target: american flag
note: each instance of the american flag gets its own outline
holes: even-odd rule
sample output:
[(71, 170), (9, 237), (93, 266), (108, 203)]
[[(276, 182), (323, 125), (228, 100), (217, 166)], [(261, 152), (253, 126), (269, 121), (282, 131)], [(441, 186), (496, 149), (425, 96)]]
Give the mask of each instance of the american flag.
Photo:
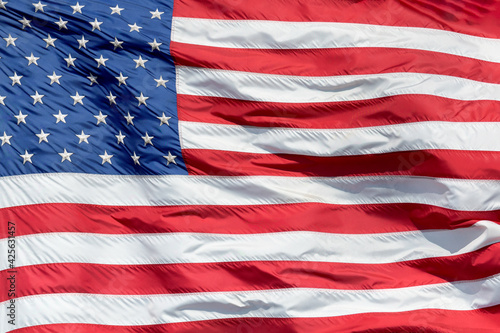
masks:
[(0, 0), (0, 184), (1, 332), (144, 332), (499, 332), (500, 325), (500, 0), (383, 0), (377, 1), (315, 0)]

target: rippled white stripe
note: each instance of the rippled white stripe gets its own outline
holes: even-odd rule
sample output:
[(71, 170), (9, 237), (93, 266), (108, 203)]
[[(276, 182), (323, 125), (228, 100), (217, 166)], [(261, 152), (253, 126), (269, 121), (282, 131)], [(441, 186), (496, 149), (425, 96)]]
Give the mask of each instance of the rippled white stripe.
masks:
[[(119, 265), (231, 262), (240, 261), (309, 261), (338, 263), (381, 264), (428, 258), (452, 256), (471, 252), (500, 241), (500, 225), (490, 221), (480, 221), (472, 226), (453, 230), (435, 230), (389, 233), (385, 234), (333, 234), (314, 232), (288, 232), (238, 235), (195, 233), (180, 233), (113, 235), (70, 233), (48, 233), (16, 237), (16, 244), (20, 254), (15, 266), (24, 266), (57, 263), (85, 263)], [(0, 241), (0, 247), (7, 253), (7, 238)], [(8, 262), (0, 262), (0, 269), (4, 270), (8, 268)]]
[(467, 180), (423, 177), (394, 176), (374, 177), (338, 177), (332, 178), (310, 177), (277, 177), (263, 176), (241, 177), (193, 176), (127, 176), (58, 173), (54, 174), (35, 174), (0, 178), (0, 208), (33, 204), (54, 203), (75, 203), (114, 206), (206, 205), (259, 205), (289, 203), (322, 203), (348, 205), (396, 203), (408, 203), (427, 204), (451, 209), (471, 211), (496, 210), (500, 209), (500, 181), (490, 180)]
[(312, 103), (335, 102), (362, 100), (408, 94), (419, 94), (430, 95), (460, 100), (500, 100), (500, 85), (450, 76), (418, 73), (390, 73), (321, 77), (306, 77), (243, 72), (182, 66), (177, 66), (177, 89), (179, 94), (202, 96), (220, 97), (252, 101), (290, 103)]
[(494, 122), (422, 122), (348, 129), (306, 129), (259, 127), (189, 122), (182, 121), (178, 123), (181, 131), (182, 148), (187, 149), (202, 149), (263, 154), (293, 154), (315, 156), (338, 156), (389, 153), (390, 152), (435, 149), (482, 151), (500, 151), (500, 140), (491, 140), (492, 136), (500, 137), (500, 123)]
[(422, 50), (438, 52), (495, 62), (500, 62), (500, 40), (496, 39), (479, 37), (429, 28), (401, 27), (333, 22), (294, 22), (251, 20), (230, 20), (198, 19), (175, 17), (172, 23), (172, 41), (198, 45), (231, 48), (266, 49), (300, 49), (369, 47), (398, 48)]
[[(277, 318), (309, 318), (332, 317), (363, 313), (386, 312), (400, 312), (424, 309), (438, 309), (462, 311), (473, 310), (500, 304), (500, 276), (493, 276), (486, 279), (393, 289), (367, 290), (354, 290), (308, 289), (303, 288), (289, 289), (183, 294), (137, 295), (57, 294), (49, 294), (21, 298), (16, 301), (19, 311), (17, 327), (6, 325), (6, 320), (0, 320), (2, 332), (7, 332), (25, 327), (61, 323), (78, 323), (126, 326), (161, 324), (232, 318), (258, 317)], [(0, 305), (1, 313), (6, 314), (6, 301)]]

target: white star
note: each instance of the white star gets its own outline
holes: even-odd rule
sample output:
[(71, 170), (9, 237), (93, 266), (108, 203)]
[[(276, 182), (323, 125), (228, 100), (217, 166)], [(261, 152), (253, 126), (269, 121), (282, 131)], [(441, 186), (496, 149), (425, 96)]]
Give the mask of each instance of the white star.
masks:
[(90, 76), (86, 77), (90, 80), (90, 86), (92, 86), (94, 84), (98, 84), (97, 79), (99, 77), (92, 75), (94, 74), (90, 73)]
[(81, 14), (82, 14), (82, 13), (81, 9), (85, 7), (85, 6), (78, 5), (80, 4), (77, 1), (76, 5), (72, 6), (70, 6), (73, 10), (73, 14), (77, 13), (77, 12)]
[(28, 66), (29, 66), (34, 63), (34, 64), (38, 66), (37, 61), (37, 60), (41, 58), (39, 57), (34, 57), (32, 52), (30, 57), (24, 57), (29, 61)]
[(39, 9), (41, 12), (45, 12), (44, 11), (43, 7), (47, 6), (43, 4), (39, 1), (38, 3), (33, 3), (33, 6), (35, 7), (35, 11), (36, 13)]
[(120, 71), (120, 75), (119, 77), (115, 77), (119, 82), (119, 86), (123, 85), (121, 84), (127, 85), (126, 83), (126, 79), (128, 79), (128, 77), (123, 76), (123, 75)]
[(133, 25), (129, 24), (128, 25), (130, 28), (130, 32), (135, 31), (140, 32), (140, 28), (141, 29), (143, 28), (139, 26), (135, 23)]
[(6, 10), (6, 9), (5, 5), (9, 2), (5, 2), (2, 0), (0, 0), (0, 9), (2, 9)]
[(170, 81), (168, 80), (164, 80), (161, 75), (159, 79), (153, 79), (157, 82), (157, 86), (155, 87), (159, 87), (160, 85), (166, 88), (166, 83)]
[(46, 138), (51, 134), (49, 133), (45, 133), (42, 129), (40, 134), (35, 134), (39, 139), (39, 143), (46, 142), (48, 143), (48, 139)]
[(139, 102), (138, 106), (141, 106), (143, 104), (147, 106), (146, 100), (150, 98), (145, 96), (144, 96), (142, 92), (141, 91), (141, 95), (135, 97)]
[(74, 61), (78, 59), (76, 58), (72, 58), (71, 53), (70, 55), (69, 53), (68, 58), (64, 58), (64, 59), (67, 63), (67, 67), (73, 66), (75, 67)]
[(126, 136), (125, 136), (120, 132), (122, 131), (119, 131), (119, 135), (115, 135), (115, 136), (117, 139), (117, 144), (121, 144), (120, 143), (124, 144), (124, 138), (126, 138)]
[(92, 31), (94, 31), (96, 29), (100, 31), (101, 31), (100, 26), (103, 22), (99, 22), (96, 17), (94, 22), (88, 22), (90, 23), (92, 27)]
[(80, 145), (83, 141), (84, 142), (88, 144), (89, 143), (88, 141), (88, 137), (89, 139), (90, 135), (84, 133), (83, 129), (81, 133), (82, 134), (76, 134), (76, 135), (79, 139), (79, 143)]
[(88, 40), (86, 40), (83, 34), (82, 37), (79, 41), (77, 38), (77, 40), (79, 44), (79, 49), (81, 49), (81, 47), (85, 48), (86, 50), (86, 43), (90, 41)]
[(35, 95), (31, 95), (31, 99), (32, 97), (34, 101), (33, 104), (34, 106), (38, 101), (41, 104), (43, 104), (42, 98), (46, 95), (40, 95), (37, 90)]
[(18, 76), (16, 72), (15, 71), (14, 76), (13, 76), (8, 77), (12, 80), (12, 85), (13, 87), (16, 83), (17, 84), (21, 85), (21, 81), (20, 83), (21, 78), (23, 78), (23, 76)]
[(19, 38), (13, 38), (10, 34), (8, 35), (10, 36), (2, 38), (7, 42), (6, 48), (7, 47), (10, 45), (16, 46), (15, 41)]
[(123, 41), (119, 41), (115, 36), (115, 40), (110, 42), (114, 47), (114, 49), (115, 51), (117, 47), (118, 49), (118, 47), (123, 49), (122, 45), (120, 44), (123, 44)]
[(114, 156), (112, 155), (108, 155), (106, 149), (105, 152), (103, 155), (100, 155), (98, 156), (102, 158), (102, 165), (107, 162), (110, 164), (112, 164), (111, 159)]
[(78, 103), (82, 105), (84, 105), (83, 102), (83, 98), (85, 98), (85, 96), (83, 96), (79, 95), (78, 90), (74, 96), (69, 96), (73, 99), (74, 103), (73, 105), (76, 105)]
[(23, 158), (23, 165), (27, 162), (28, 162), (32, 163), (31, 158), (34, 154), (33, 153), (31, 154), (28, 153), (26, 149), (24, 155), (18, 155)]
[(121, 11), (125, 9), (124, 8), (120, 8), (117, 4), (116, 7), (108, 7), (112, 10), (111, 15), (115, 14), (116, 12), (116, 14), (121, 15)]
[(12, 138), (12, 134), (11, 136), (6, 135), (6, 133), (4, 130), (3, 136), (0, 136), (0, 140), (2, 141), (2, 146), (6, 143), (10, 145), (11, 145), (10, 140)]
[(150, 137), (146, 131), (146, 135), (141, 137), (144, 141), (144, 145), (145, 147), (148, 143), (149, 144), (153, 145), (152, 140), (155, 137), (153, 136)]
[(131, 155), (131, 157), (133, 160), (135, 165), (140, 165), (139, 158), (140, 160), (140, 156), (137, 156), (134, 150), (134, 155)]
[(67, 152), (66, 148), (65, 148), (63, 153), (58, 153), (62, 158), (61, 163), (65, 161), (65, 160), (69, 160), (67, 161), (72, 162), (71, 159), (71, 155), (75, 154), (73, 153), (71, 153)]
[(106, 67), (105, 62), (110, 59), (106, 58), (104, 58), (101, 54), (100, 58), (96, 58), (94, 59), (97, 63), (98, 65), (98, 69), (102, 64), (105, 68)]
[(21, 125), (19, 124), (22, 123), (26, 124), (26, 120), (24, 119), (29, 115), (25, 114), (22, 114), (21, 110), (20, 112), (19, 110), (19, 115), (17, 115), (13, 116), (17, 119), (17, 125)]
[(22, 29), (26, 29), (24, 28), (29, 27), (31, 28), (30, 21), (31, 23), (31, 20), (27, 20), (23, 15), (23, 18), (20, 20), (17, 21), (19, 22), (23, 25)]
[(101, 111), (99, 111), (99, 115), (94, 115), (94, 116), (97, 120), (97, 125), (99, 125), (101, 123), (107, 124), (106, 121), (106, 119), (104, 119), (108, 116), (107, 115), (103, 115)]
[(5, 105), (4, 101), (6, 98), (6, 96), (0, 96), (0, 104)]
[(169, 121), (171, 118), (172, 117), (167, 117), (163, 112), (161, 117), (155, 117), (161, 121), (160, 125), (161, 127), (164, 123), (165, 124), (169, 126)]
[(58, 24), (59, 30), (60, 30), (64, 28), (64, 29), (68, 29), (66, 25), (69, 22), (67, 21), (62, 20), (61, 16), (59, 19), (59, 21), (54, 22), (57, 26)]
[(171, 152), (169, 151), (167, 156), (163, 156), (166, 160), (167, 158), (167, 166), (171, 163), (177, 164), (175, 160), (175, 159), (177, 156), (171, 154)]
[(152, 15), (151, 19), (157, 18), (161, 20), (161, 15), (165, 12), (159, 12), (159, 11), (157, 8), (156, 11), (152, 12), (154, 11), (150, 11), (150, 12)]
[(134, 62), (136, 62), (136, 67), (134, 68), (138, 68), (140, 66), (144, 68), (146, 68), (144, 64), (150, 60), (146, 60), (142, 59), (142, 58), (141, 54), (138, 59), (133, 59)]
[(161, 51), (159, 47), (159, 46), (163, 44), (162, 43), (158, 43), (155, 38), (153, 42), (148, 43), (152, 48), (152, 53), (155, 50)]
[(50, 46), (55, 47), (55, 46), (54, 42), (58, 39), (56, 38), (51, 38), (50, 34), (47, 35), (49, 36), (45, 39), (43, 39), (47, 44), (46, 43), (46, 48), (48, 48)]
[(50, 85), (53, 85), (51, 84), (56, 83), (60, 85), (59, 79), (63, 76), (61, 75), (57, 75), (54, 70), (52, 75), (47, 75), (47, 77), (51, 79)]
[(130, 124), (134, 126), (133, 120), (135, 117), (130, 115), (129, 111), (126, 117), (125, 115), (124, 117), (127, 121), (127, 125), (131, 125)]
[(109, 94), (109, 96), (106, 96), (110, 103), (110, 105), (115, 104), (117, 104), (115, 100), (116, 100), (117, 96), (114, 96), (111, 91)]
[(53, 115), (56, 119), (56, 124), (60, 122), (66, 123), (65, 118), (68, 114), (62, 114), (60, 109), (58, 114), (53, 114)]

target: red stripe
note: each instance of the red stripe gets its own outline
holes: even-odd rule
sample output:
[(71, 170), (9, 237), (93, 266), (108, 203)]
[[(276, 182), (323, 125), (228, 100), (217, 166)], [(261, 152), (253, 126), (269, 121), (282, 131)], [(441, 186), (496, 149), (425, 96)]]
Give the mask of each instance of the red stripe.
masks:
[(500, 152), (481, 151), (429, 150), (362, 155), (329, 157), (321, 157), (285, 154), (258, 154), (212, 150), (190, 149), (183, 149), (183, 156), (190, 175), (245, 176), (265, 175), (272, 176), (290, 176), (294, 177), (313, 176), (325, 177), (391, 175), (407, 175), (446, 178), (479, 179), (500, 179)]
[(240, 20), (256, 20), (338, 22), (372, 24), (392, 26), (419, 27), (439, 29), (480, 36), (496, 38), (500, 37), (500, 2), (492, 0), (470, 0), (466, 1), (430, 0), (370, 1), (288, 0), (175, 0), (174, 11), (174, 16), (181, 17)]
[[(500, 273), (500, 242), (481, 250), (453, 257), (425, 259), (389, 264), (359, 264), (308, 262), (283, 262), (279, 261), (267, 262), (256, 261), (206, 264), (138, 265), (129, 266), (115, 265), (67, 264), (54, 264), (18, 267), (16, 276), (17, 297), (42, 294), (65, 293), (86, 293), (128, 295), (170, 294), (203, 292), (244, 291), (291, 288), (318, 288), (348, 290), (364, 290), (408, 287), (457, 281), (482, 279)], [(4, 282), (10, 273), (4, 270), (1, 275)], [(2, 302), (8, 299), (6, 292), (0, 296)]]
[(241, 318), (156, 325), (140, 326), (112, 326), (81, 324), (58, 324), (37, 326), (15, 330), (20, 333), (86, 333), (90, 332), (109, 333), (156, 333), (161, 332), (178, 333), (225, 333), (249, 333), (262, 332), (285, 333), (342, 333), (362, 332), (379, 333), (385, 332), (440, 333), (498, 333), (500, 318), (500, 305), (487, 308), (469, 311), (456, 311), (431, 309), (392, 313), (369, 313), (327, 318)]
[(218, 48), (171, 42), (171, 51), (177, 65), (212, 68), (218, 69), (284, 75), (321, 76), (353, 75), (404, 72), (425, 73), (461, 77), (478, 81), (496, 83), (500, 82), (500, 66), (494, 63), (463, 57), (434, 52), (403, 49), (375, 48), (287, 49), (240, 49)]
[[(78, 232), (85, 233), (118, 234), (181, 232), (216, 233), (225, 234), (242, 234), (290, 231), (309, 231), (356, 234), (363, 233), (384, 233), (431, 229), (453, 229), (467, 227), (480, 220), (500, 221), (500, 211), (457, 211), (426, 205), (401, 203), (397, 204), (341, 205), (313, 203), (295, 204), (243, 206), (203, 206), (117, 207), (69, 204), (51, 204), (23, 206), (0, 210), (0, 220), (16, 222), (16, 236), (54, 232)], [(1, 238), (7, 238), (7, 222), (1, 228)]]
[(178, 95), (178, 112), (179, 120), (223, 124), (235, 124), (262, 127), (324, 128), (352, 128), (425, 121), (486, 122), (491, 121), (500, 121), (500, 103), (496, 101), (462, 101), (427, 95), (403, 95), (360, 101), (324, 103), (278, 103), (245, 101), (232, 99), (213, 97)]

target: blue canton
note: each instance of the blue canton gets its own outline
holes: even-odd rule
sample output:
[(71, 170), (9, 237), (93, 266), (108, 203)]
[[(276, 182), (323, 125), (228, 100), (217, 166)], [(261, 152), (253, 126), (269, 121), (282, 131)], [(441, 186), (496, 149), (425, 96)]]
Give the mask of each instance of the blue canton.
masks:
[(23, 0), (0, 1), (0, 176), (34, 173), (67, 172), (109, 174), (187, 174), (180, 147), (176, 106), (175, 67), (169, 50), (173, 1), (162, 0), (120, 1), (89, 0), (71, 1), (49, 0), (36, 2)]

